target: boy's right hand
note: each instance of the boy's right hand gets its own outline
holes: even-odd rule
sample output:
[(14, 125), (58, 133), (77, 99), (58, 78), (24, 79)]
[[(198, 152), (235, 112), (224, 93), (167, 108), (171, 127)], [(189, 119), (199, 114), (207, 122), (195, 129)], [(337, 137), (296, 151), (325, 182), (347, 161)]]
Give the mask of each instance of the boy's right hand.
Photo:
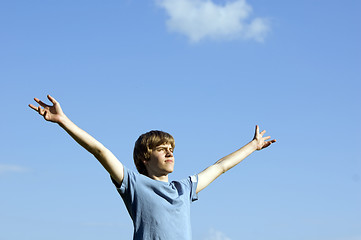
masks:
[(47, 95), (48, 99), (53, 103), (53, 106), (48, 105), (44, 103), (40, 100), (38, 98), (34, 98), (34, 99), (40, 106), (37, 107), (31, 104), (29, 104), (29, 107), (33, 109), (43, 116), (45, 120), (50, 121), (56, 123), (60, 123), (61, 121), (65, 116), (65, 115), (62, 110), (59, 103), (52, 97), (49, 95)]

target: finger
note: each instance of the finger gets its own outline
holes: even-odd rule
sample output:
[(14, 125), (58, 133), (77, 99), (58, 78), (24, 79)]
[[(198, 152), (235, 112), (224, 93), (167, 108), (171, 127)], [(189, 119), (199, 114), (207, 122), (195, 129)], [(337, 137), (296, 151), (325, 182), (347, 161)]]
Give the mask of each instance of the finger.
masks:
[(265, 142), (264, 148), (270, 146), (271, 144), (276, 142), (275, 138), (274, 140), (272, 140)]
[(38, 106), (38, 111), (40, 115), (44, 115), (45, 110), (40, 107), (42, 106)]
[(258, 134), (259, 134), (259, 127), (260, 126), (256, 125), (255, 133)]
[(263, 130), (260, 134), (262, 137), (266, 132), (266, 130)]
[(39, 109), (37, 107), (31, 104), (27, 105), (34, 110), (37, 111)]
[(45, 120), (49, 120), (47, 118), (47, 113), (49, 112), (45, 111), (43, 116)]
[(267, 140), (271, 138), (271, 136), (268, 136), (263, 138), (265, 140)]
[(49, 95), (47, 95), (48, 99), (54, 104), (58, 103), (57, 102), (54, 98)]
[(50, 106), (39, 100), (39, 102), (38, 102), (42, 107), (47, 108), (45, 107), (50, 107)]
[(35, 101), (43, 107), (45, 108), (46, 107), (50, 107), (50, 106), (44, 103), (40, 100), (38, 98), (34, 98)]

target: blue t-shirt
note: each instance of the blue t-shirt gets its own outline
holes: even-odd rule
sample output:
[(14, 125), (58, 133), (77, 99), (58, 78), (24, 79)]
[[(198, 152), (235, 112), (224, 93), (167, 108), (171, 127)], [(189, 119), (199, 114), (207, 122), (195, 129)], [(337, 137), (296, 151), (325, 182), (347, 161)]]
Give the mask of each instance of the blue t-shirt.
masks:
[(121, 187), (113, 181), (116, 186), (118, 191), (122, 198), (133, 221), (134, 231), (134, 240), (192, 240), (190, 217), (190, 203), (198, 199), (196, 192), (198, 176), (195, 175), (179, 181), (165, 182), (154, 180), (148, 177), (130, 170), (124, 167), (124, 178)]

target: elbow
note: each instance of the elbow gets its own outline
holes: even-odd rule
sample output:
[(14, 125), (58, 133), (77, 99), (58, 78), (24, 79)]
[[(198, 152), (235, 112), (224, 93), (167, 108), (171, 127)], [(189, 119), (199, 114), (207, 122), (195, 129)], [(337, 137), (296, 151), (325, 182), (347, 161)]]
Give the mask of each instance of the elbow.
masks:
[(214, 165), (217, 167), (219, 174), (220, 175), (228, 171), (228, 170), (227, 166), (223, 163), (221, 162), (219, 162)]
[(98, 159), (100, 159), (104, 157), (106, 150), (105, 148), (95, 148), (97, 149), (93, 149), (92, 154)]

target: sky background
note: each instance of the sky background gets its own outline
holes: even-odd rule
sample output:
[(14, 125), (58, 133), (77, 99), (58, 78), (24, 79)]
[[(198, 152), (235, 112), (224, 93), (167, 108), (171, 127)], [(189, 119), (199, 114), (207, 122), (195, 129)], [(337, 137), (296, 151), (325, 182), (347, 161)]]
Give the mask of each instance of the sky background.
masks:
[(141, 133), (157, 128), (171, 133), (176, 141), (175, 155), (176, 167), (169, 179), (180, 179), (199, 172), (222, 157), (241, 147), (252, 139), (256, 123), (278, 142), (269, 148), (255, 153), (218, 179), (199, 194), (199, 200), (192, 204), (193, 239), (201, 240), (361, 240), (361, 124), (361, 28), (361, 2), (356, 0), (249, 1), (152, 0), (148, 1), (42, 0), (0, 1), (0, 93), (3, 99), (0, 122), (0, 240), (132, 239), (132, 224), (122, 200), (113, 186), (107, 173), (93, 157), (78, 145), (58, 125), (47, 122), (27, 106), (35, 96), (45, 101), (48, 93), (58, 100), (67, 116), (111, 150), (125, 166), (135, 170), (132, 158), (133, 144)]

